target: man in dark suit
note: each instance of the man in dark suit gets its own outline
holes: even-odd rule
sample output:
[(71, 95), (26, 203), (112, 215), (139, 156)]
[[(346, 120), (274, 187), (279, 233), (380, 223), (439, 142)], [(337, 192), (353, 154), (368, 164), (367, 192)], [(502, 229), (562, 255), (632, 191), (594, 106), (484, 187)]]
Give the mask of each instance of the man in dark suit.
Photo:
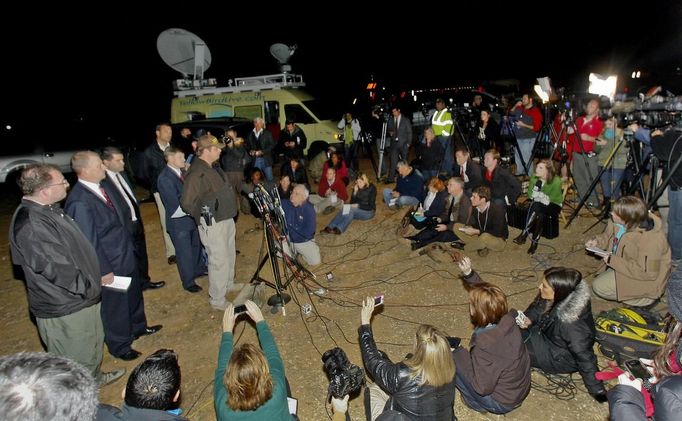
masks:
[(120, 206), (115, 206), (122, 224), (128, 228), (132, 235), (135, 247), (135, 253), (141, 278), (143, 290), (160, 288), (165, 285), (165, 281), (152, 282), (149, 273), (149, 267), (144, 228), (138, 202), (124, 172), (125, 164), (122, 152), (114, 147), (105, 147), (100, 154), (103, 163), (106, 168), (106, 177), (102, 184), (112, 200), (116, 199), (120, 202)]
[(161, 329), (161, 325), (147, 326), (139, 274), (132, 235), (121, 222), (112, 199), (100, 183), (106, 177), (105, 168), (99, 156), (90, 150), (75, 153), (71, 160), (72, 168), (78, 177), (78, 181), (67, 198), (65, 206), (66, 213), (71, 216), (89, 241), (95, 248), (99, 263), (100, 273), (104, 284), (110, 284), (115, 275), (133, 278), (127, 290), (120, 290), (107, 287), (102, 288), (101, 314), (105, 335), (105, 341), (111, 354), (124, 360), (131, 360), (139, 357), (140, 353), (132, 348), (132, 341), (140, 336), (154, 333)]
[(174, 247), (166, 229), (165, 222), (165, 210), (161, 201), (156, 182), (161, 171), (165, 166), (163, 151), (171, 145), (172, 133), (172, 129), (169, 123), (161, 123), (156, 126), (156, 140), (144, 150), (144, 157), (146, 172), (150, 186), (150, 190), (153, 196), (158, 209), (168, 264), (175, 264), (176, 260)]
[(455, 154), (456, 162), (453, 168), (453, 174), (461, 178), (465, 184), (465, 192), (468, 197), (471, 197), (472, 191), (477, 187), (482, 184), (482, 173), (480, 165), (475, 162), (470, 158), (470, 153), (466, 150), (457, 150)]
[(387, 131), (390, 135), (391, 141), (389, 152), (389, 161), (387, 179), (388, 184), (395, 182), (395, 169), (399, 161), (403, 160), (409, 162), (408, 157), (409, 147), (412, 141), (412, 125), (409, 119), (401, 114), (400, 108), (395, 105), (391, 108), (392, 117), (388, 119), (387, 127)]
[(195, 294), (203, 289), (195, 283), (195, 279), (207, 273), (207, 268), (202, 256), (201, 243), (196, 223), (192, 217), (183, 211), (180, 205), (185, 176), (184, 169), (185, 157), (182, 151), (173, 147), (168, 147), (164, 153), (167, 165), (161, 172), (157, 181), (158, 190), (164, 206), (167, 210), (166, 217), (166, 227), (175, 247), (177, 266), (184, 289)]

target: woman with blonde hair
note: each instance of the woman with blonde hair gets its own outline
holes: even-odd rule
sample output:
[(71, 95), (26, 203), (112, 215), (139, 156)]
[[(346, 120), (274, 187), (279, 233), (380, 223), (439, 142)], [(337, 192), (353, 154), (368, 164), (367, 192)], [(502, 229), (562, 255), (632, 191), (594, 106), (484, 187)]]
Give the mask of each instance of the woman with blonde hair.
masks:
[(465, 287), (469, 292), (469, 304), (471, 321), (474, 328), (469, 349), (458, 347), (454, 352), (454, 357), (457, 368), (456, 379), (456, 386), (462, 395), (463, 401), (471, 408), (477, 411), (504, 414), (520, 406), (530, 391), (530, 358), (516, 320), (518, 313), (515, 309), (509, 309), (506, 296), (499, 287), (482, 281), (476, 272), (472, 271), (470, 259), (466, 257), (457, 263), (464, 274)]
[(253, 344), (247, 343), (233, 348), (233, 330), (236, 317), (232, 304), (228, 305), (223, 318), (223, 333), (214, 380), (214, 404), (218, 420), (291, 420), (287, 399), (287, 387), (284, 369), (284, 365), (273, 337), (257, 305), (251, 301), (246, 301), (246, 313), (255, 323), (262, 349)]
[(455, 392), (454, 376), (455, 372), (455, 365), (449, 343), (445, 333), (430, 325), (422, 325), (417, 329), (413, 351), (401, 362), (393, 363), (376, 347), (370, 323), (374, 308), (374, 298), (369, 297), (364, 300), (361, 315), (362, 324), (359, 329), (360, 343), (363, 360), (367, 372), (376, 382), (368, 387), (370, 412), (372, 421), (376, 419), (385, 411), (395, 411), (413, 420), (454, 420), (455, 416), (453, 407)]
[(346, 214), (342, 209), (329, 224), (320, 233), (329, 233), (340, 234), (346, 230), (353, 220), (368, 220), (374, 218), (376, 207), (376, 187), (370, 183), (366, 174), (360, 173), (356, 179), (350, 201), (350, 209)]

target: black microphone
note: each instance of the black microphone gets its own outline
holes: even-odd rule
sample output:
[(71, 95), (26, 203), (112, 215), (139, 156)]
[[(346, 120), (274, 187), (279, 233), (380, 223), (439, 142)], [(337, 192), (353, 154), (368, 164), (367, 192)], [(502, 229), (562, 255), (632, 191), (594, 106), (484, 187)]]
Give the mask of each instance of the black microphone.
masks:
[(540, 191), (542, 186), (542, 181), (539, 179), (538, 179), (534, 187), (534, 191)]

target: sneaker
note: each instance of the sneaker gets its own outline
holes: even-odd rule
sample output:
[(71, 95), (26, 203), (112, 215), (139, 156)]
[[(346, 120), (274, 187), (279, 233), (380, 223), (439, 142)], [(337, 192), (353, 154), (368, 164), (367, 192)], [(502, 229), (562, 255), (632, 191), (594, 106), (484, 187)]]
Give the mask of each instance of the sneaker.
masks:
[(320, 234), (329, 234), (333, 233), (333, 229), (328, 226), (326, 227), (320, 231)]
[(104, 373), (103, 371), (100, 375), (99, 384), (101, 386), (109, 385), (120, 379), (124, 375), (126, 371), (124, 368), (120, 368), (113, 371)]
[(465, 243), (459, 240), (456, 240), (452, 242), (451, 241), (450, 245), (452, 248), (462, 250), (464, 249)]
[(340, 229), (336, 227), (335, 226), (332, 230), (333, 234), (338, 235), (342, 234), (341, 233)]
[(489, 249), (485, 248), (484, 248), (477, 251), (477, 254), (482, 257), (486, 257), (489, 253)]
[(335, 210), (336, 209), (332, 206), (327, 206), (323, 211), (323, 215), (327, 215), (333, 213)]

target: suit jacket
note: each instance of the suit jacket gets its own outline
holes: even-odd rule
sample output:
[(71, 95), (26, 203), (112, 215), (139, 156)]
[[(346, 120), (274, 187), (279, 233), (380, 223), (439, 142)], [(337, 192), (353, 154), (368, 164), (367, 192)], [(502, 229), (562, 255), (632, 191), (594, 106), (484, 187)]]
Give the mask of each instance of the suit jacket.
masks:
[(170, 218), (180, 205), (180, 199), (183, 191), (184, 183), (173, 170), (166, 166), (161, 172), (158, 178), (157, 183), (158, 188), (161, 199), (166, 210), (166, 226), (168, 231), (190, 231), (196, 228), (196, 224), (193, 218), (189, 215), (178, 218)]
[[(481, 166), (472, 160), (470, 159), (467, 161), (465, 173), (468, 179), (465, 183), (465, 190), (469, 193), (474, 189), (482, 184), (483, 179)], [(455, 162), (453, 169), (453, 173), (455, 177), (460, 177), (460, 166)]]
[[(101, 276), (112, 272), (117, 275), (130, 276), (136, 271), (137, 265), (134, 250), (134, 243), (130, 232), (122, 222), (117, 212), (113, 209), (101, 198), (82, 183), (77, 182), (66, 199), (65, 208), (66, 213), (73, 218), (85, 236), (95, 248), (98, 257)], [(116, 207), (115, 199), (110, 196)]]
[[(121, 224), (123, 226), (132, 234), (134, 233), (134, 228), (132, 222), (132, 212), (127, 202), (113, 180), (107, 174), (106, 178), (99, 184), (103, 187), (114, 204), (115, 210)], [(136, 214), (138, 223), (141, 223), (141, 221), (138, 207)], [(133, 203), (134, 208), (138, 206), (136, 200)]]
[(412, 138), (412, 125), (410, 121), (406, 116), (401, 114), (399, 124), (396, 130), (395, 121), (393, 116), (390, 117), (387, 124), (387, 131), (395, 134), (391, 138), (391, 146), (397, 145), (398, 148), (401, 148), (411, 144)]
[(264, 128), (258, 138), (252, 130), (249, 134), (246, 141), (248, 150), (251, 151), (258, 150), (262, 150), (263, 154), (262, 158), (264, 158), (266, 165), (271, 167), (273, 164), (273, 151), (276, 145), (271, 132)]

